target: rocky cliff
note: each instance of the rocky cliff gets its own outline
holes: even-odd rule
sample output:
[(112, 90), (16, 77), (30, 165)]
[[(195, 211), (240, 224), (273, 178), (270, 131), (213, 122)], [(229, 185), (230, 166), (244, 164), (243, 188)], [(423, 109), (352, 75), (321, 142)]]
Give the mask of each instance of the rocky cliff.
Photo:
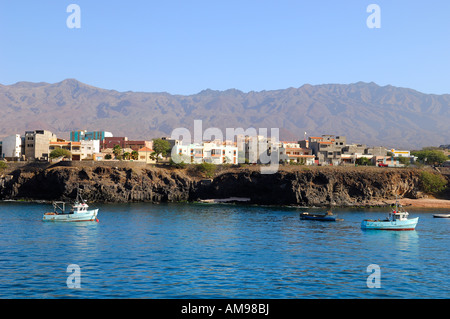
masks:
[(273, 175), (263, 175), (256, 171), (231, 172), (222, 174), (214, 179), (210, 192), (215, 197), (238, 196), (249, 197), (253, 203), (262, 204), (296, 205), (305, 206), (351, 206), (382, 205), (385, 200), (392, 200), (396, 195), (400, 197), (416, 198), (421, 196), (419, 189), (419, 175), (417, 171), (404, 169), (400, 170), (388, 170), (360, 168), (351, 168), (324, 168), (293, 170), (286, 171), (282, 170)]
[(194, 201), (201, 199), (239, 197), (247, 197), (254, 204), (315, 206), (352, 206), (381, 205), (386, 200), (392, 200), (395, 196), (411, 198), (420, 197), (419, 186), (420, 171), (412, 169), (386, 169), (357, 167), (334, 168), (320, 167), (316, 168), (300, 167), (291, 167), (281, 168), (277, 173), (269, 175), (260, 174), (259, 169), (255, 167), (228, 169), (221, 172), (211, 181), (206, 181), (190, 169), (169, 169), (146, 166), (140, 167), (111, 167), (100, 165), (89, 167), (68, 167), (20, 168), (4, 173), (0, 180), (0, 199), (24, 200), (67, 200), (75, 198), (77, 188), (83, 189), (83, 197), (89, 201), (102, 202), (130, 202), (134, 201), (165, 202)]
[(104, 202), (129, 202), (134, 201), (167, 202), (187, 201), (190, 197), (190, 192), (193, 188), (192, 180), (173, 171), (151, 168), (143, 170), (132, 168), (119, 168), (100, 166), (94, 168), (88, 167), (84, 168), (76, 167), (58, 167), (42, 169), (18, 169), (0, 180), (0, 199), (63, 200), (67, 200), (75, 198), (78, 188), (82, 189), (83, 196), (87, 201)]

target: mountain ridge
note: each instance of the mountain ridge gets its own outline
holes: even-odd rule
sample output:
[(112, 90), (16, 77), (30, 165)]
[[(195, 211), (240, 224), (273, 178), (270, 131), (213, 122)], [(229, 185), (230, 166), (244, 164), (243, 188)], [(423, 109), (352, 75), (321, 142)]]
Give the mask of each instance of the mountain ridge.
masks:
[(165, 92), (122, 92), (95, 87), (73, 79), (66, 79), (53, 84), (42, 82), (20, 82), (10, 85), (0, 85), (0, 137), (17, 133), (22, 135), (25, 130), (48, 129), (63, 137), (68, 137), (68, 132), (81, 129), (111, 131), (116, 136), (125, 136), (138, 139), (147, 139), (170, 134), (174, 128), (185, 127), (192, 130), (194, 120), (203, 120), (203, 128), (218, 127), (224, 132), (227, 127), (258, 128), (280, 128), (281, 139), (302, 139), (305, 131), (310, 135), (332, 134), (347, 136), (348, 143), (361, 143), (376, 146), (413, 148), (450, 143), (447, 138), (450, 120), (450, 94), (439, 95), (422, 93), (413, 89), (396, 87), (391, 85), (380, 86), (373, 82), (359, 82), (351, 84), (323, 84), (317, 85), (305, 84), (298, 88), (242, 92), (236, 88), (223, 91), (207, 89), (191, 95), (172, 94)]

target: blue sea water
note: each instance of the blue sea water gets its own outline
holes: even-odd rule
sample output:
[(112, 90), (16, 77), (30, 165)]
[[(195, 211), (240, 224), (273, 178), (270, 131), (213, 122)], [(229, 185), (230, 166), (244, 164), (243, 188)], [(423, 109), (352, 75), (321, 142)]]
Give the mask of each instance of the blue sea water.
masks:
[[(48, 204), (5, 202), (0, 204), (0, 298), (255, 298), (282, 299), (317, 298), (450, 298), (449, 256), (450, 238), (450, 219), (433, 219), (432, 213), (445, 211), (411, 210), (410, 217), (420, 217), (416, 230), (400, 232), (360, 230), (360, 223), (365, 218), (381, 218), (386, 217), (387, 209), (339, 209), (334, 211), (345, 221), (333, 223), (300, 220), (299, 212), (318, 210), (274, 207), (192, 204), (149, 204), (145, 203), (96, 205), (99, 209), (99, 222), (65, 223), (41, 222), (42, 214), (52, 208)], [(80, 266), (80, 288), (69, 288), (67, 281), (72, 272), (67, 272), (67, 267), (72, 264)], [(372, 273), (366, 269), (372, 264), (379, 265), (379, 288), (369, 288), (367, 282)]]

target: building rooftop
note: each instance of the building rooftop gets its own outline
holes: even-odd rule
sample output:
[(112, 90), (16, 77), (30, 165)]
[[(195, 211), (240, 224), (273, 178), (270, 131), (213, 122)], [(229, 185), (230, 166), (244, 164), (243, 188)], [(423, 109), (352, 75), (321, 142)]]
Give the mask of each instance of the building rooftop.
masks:
[(62, 142), (64, 141), (50, 141), (50, 144), (55, 145), (66, 145), (70, 144), (75, 145), (81, 145), (81, 142), (66, 141)]
[(153, 152), (155, 151), (147, 147), (143, 147), (138, 150), (140, 152)]

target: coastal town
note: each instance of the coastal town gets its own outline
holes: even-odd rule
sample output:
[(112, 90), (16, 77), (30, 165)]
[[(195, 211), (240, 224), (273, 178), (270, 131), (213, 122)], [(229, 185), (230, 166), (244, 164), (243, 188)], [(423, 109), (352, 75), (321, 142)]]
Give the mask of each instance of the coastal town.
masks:
[[(29, 161), (48, 161), (52, 162), (65, 161), (134, 161), (154, 164), (160, 161), (169, 161), (171, 157), (177, 156), (179, 162), (198, 164), (203, 162), (215, 164), (264, 163), (262, 157), (276, 153), (279, 163), (322, 166), (369, 165), (384, 167), (403, 167), (416, 162), (418, 158), (412, 154), (410, 150), (401, 150), (379, 146), (375, 147), (357, 143), (348, 143), (346, 136), (326, 135), (305, 137), (301, 140), (289, 141), (281, 141), (260, 135), (250, 136), (241, 134), (236, 136), (234, 140), (214, 140), (195, 143), (164, 137), (148, 140), (144, 139), (136, 140), (129, 139), (125, 136), (113, 136), (112, 132), (79, 130), (70, 132), (70, 139), (66, 140), (47, 130), (36, 130), (8, 136), (0, 140), (0, 158), (7, 162)], [(443, 152), (448, 160), (440, 164), (448, 166), (450, 157), (449, 146), (442, 145)]]

